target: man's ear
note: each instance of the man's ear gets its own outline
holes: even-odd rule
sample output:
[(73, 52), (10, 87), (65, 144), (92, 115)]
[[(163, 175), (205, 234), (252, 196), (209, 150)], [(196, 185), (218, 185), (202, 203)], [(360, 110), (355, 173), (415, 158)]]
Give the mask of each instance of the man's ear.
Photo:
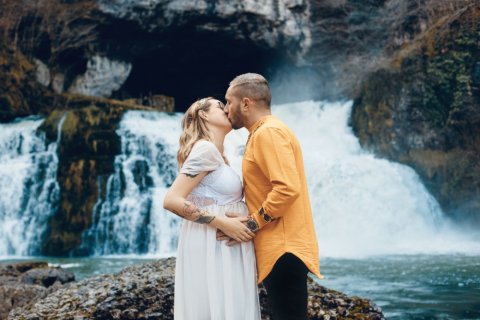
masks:
[(248, 111), (248, 110), (250, 107), (252, 102), (253, 101), (246, 97), (245, 96), (242, 100), (243, 104), (243, 111)]

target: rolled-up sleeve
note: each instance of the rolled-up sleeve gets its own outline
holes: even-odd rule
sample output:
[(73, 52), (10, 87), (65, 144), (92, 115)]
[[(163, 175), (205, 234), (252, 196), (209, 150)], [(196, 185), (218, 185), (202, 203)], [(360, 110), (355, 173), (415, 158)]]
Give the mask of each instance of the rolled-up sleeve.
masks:
[(257, 134), (255, 138), (254, 157), (255, 162), (263, 173), (270, 181), (272, 187), (261, 207), (257, 212), (253, 213), (253, 217), (261, 228), (273, 219), (281, 217), (299, 196), (301, 188), (301, 183), (296, 165), (295, 153), (288, 132), (277, 128), (268, 127)]

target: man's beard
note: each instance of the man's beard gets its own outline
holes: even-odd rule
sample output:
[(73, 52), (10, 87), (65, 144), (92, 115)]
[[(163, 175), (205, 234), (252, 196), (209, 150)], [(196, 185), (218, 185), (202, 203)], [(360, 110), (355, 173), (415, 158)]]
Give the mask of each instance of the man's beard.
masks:
[(243, 128), (243, 125), (238, 125), (238, 124), (231, 121), (230, 122), (231, 124), (233, 129), (236, 130)]
[(236, 109), (235, 115), (231, 121), (229, 118), (229, 120), (231, 124), (233, 129), (237, 130), (242, 128), (244, 127), (243, 122), (241, 119), (240, 114), (240, 105), (238, 105)]

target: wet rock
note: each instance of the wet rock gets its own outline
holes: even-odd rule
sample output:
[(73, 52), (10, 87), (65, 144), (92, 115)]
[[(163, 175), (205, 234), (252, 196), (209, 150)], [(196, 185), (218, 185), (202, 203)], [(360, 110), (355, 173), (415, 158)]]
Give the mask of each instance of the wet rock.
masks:
[(75, 275), (60, 268), (52, 267), (48, 267), (48, 263), (44, 262), (23, 262), (21, 263), (0, 265), (0, 319), (6, 319), (7, 316), (11, 309), (19, 307), (45, 297), (49, 294), (60, 288), (65, 284), (75, 280)]
[[(46, 317), (62, 319), (121, 319), (173, 319), (174, 283), (174, 276), (175, 258), (170, 258), (151, 263), (127, 267), (115, 275), (101, 275), (79, 281), (57, 291), (27, 306), (13, 310), (9, 315), (9, 319), (42, 319)], [(384, 319), (381, 311), (370, 301), (356, 297), (349, 297), (341, 293), (327, 289), (319, 285), (310, 278), (308, 283), (309, 293), (309, 319)], [(262, 319), (267, 320), (272, 318), (267, 302), (267, 296), (264, 287), (260, 287), (260, 298), (262, 313)]]

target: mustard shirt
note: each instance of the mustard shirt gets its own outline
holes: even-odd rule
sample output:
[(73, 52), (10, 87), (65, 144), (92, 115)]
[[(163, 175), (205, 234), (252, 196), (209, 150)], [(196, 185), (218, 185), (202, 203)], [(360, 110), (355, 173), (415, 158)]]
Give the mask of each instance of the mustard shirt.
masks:
[(303, 160), (300, 144), (291, 130), (281, 121), (273, 115), (269, 115), (260, 119), (248, 129), (250, 133), (243, 158), (242, 165), (246, 203), (250, 212), (260, 227), (254, 239), (258, 274), (258, 283), (262, 282), (272, 269), (277, 260), (284, 254), (288, 252), (293, 254), (302, 260), (309, 270), (319, 278), (323, 278), (320, 273), (318, 247), (304, 169)]

